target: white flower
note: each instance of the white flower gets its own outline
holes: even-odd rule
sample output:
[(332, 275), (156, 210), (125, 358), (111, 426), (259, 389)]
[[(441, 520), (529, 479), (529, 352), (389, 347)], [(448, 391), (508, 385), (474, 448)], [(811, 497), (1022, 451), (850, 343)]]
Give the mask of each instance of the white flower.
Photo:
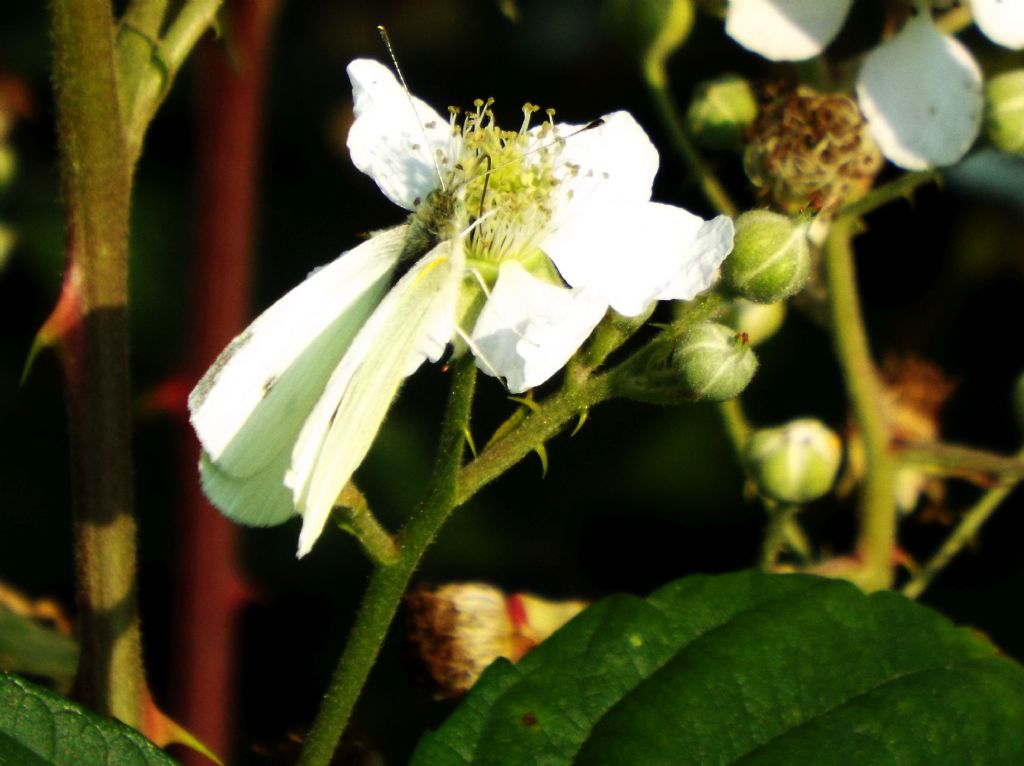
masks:
[(954, 38), (941, 33), (926, 15), (922, 14), (907, 23), (899, 33), (873, 50), (866, 58), (861, 68), (856, 87), (859, 102), (873, 136), (885, 156), (900, 167), (913, 170), (955, 164), (974, 143), (980, 129), (983, 108), (982, 77), (980, 69), (968, 50)]
[[(867, 54), (857, 80), (857, 95), (873, 136), (886, 157), (903, 168), (914, 169), (953, 164), (963, 156), (977, 138), (982, 114), (982, 73), (969, 51), (951, 36), (938, 31), (927, 12), (920, 12), (917, 18), (911, 19), (896, 35)], [(817, 55), (829, 44), (841, 28), (852, 4), (849, 0), (731, 0), (727, 16), (726, 32), (742, 45), (770, 59), (798, 61)], [(1024, 0), (971, 0), (969, 4), (976, 24), (992, 41), (1009, 48), (1024, 48)]]
[(543, 383), (565, 364), (610, 307), (629, 317), (644, 313), (656, 299), (689, 299), (710, 286), (732, 243), (732, 222), (723, 215), (707, 223), (682, 208), (650, 202), (652, 184), (659, 162), (657, 151), (634, 119), (624, 111), (604, 116), (594, 128), (545, 122), (537, 128), (529, 125), (535, 107), (525, 107), (523, 124), (516, 132), (498, 129), (489, 105), (477, 101), (477, 110), (461, 122), (455, 117), (444, 119), (423, 102), (416, 99), (417, 121), (405, 93), (387, 67), (366, 59), (353, 61), (347, 68), (354, 88), (356, 118), (347, 141), (354, 165), (372, 177), (390, 200), (414, 213), (413, 222), (436, 220), (440, 200), (449, 206), (435, 237), (461, 240), (467, 256), (467, 269), (495, 282), (486, 304), (472, 326), (469, 345), (477, 351), (480, 370), (503, 378), (514, 394)]
[[(617, 111), (587, 126), (529, 124), (536, 107), (526, 106), (521, 127), (507, 132), (496, 127), (490, 103), (478, 102), (474, 111), (445, 119), (423, 102), (408, 95), (384, 65), (364, 58), (348, 65), (357, 115), (347, 140), (354, 165), (372, 177), (388, 199), (411, 212), (407, 223), (380, 233), (313, 274), (267, 310), (223, 352), (190, 395), (191, 419), (203, 448), (200, 466), (204, 490), (216, 506), (234, 520), (255, 525), (279, 524), (294, 514), (303, 516), (298, 555), (305, 555), (320, 535), (336, 499), (365, 456), (402, 381), (426, 359), (438, 360), (449, 343), (472, 351), (481, 370), (505, 379), (509, 391), (521, 392), (547, 381), (572, 356), (610, 307), (629, 316), (640, 315), (659, 299), (688, 299), (710, 286), (732, 245), (733, 223), (725, 216), (706, 222), (682, 209), (649, 201), (659, 155), (630, 114)], [(389, 292), (386, 286), (401, 262), (414, 263)]]
[(839, 32), (852, 4), (852, 0), (730, 0), (726, 17), (726, 33), (745, 47), (773, 61), (799, 61), (818, 55)]

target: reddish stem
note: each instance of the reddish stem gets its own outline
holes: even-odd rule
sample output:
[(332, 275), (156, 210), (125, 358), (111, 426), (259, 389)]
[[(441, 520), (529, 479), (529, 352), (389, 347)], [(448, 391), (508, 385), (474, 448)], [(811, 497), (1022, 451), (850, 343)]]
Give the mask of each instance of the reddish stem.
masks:
[[(226, 344), (242, 329), (248, 319), (253, 252), (253, 221), (257, 197), (262, 95), (266, 54), (277, 0), (233, 0), (227, 4), (230, 54), (219, 43), (207, 41), (199, 46), (198, 170), (197, 183), (197, 250), (193, 275), (192, 318), (186, 373), (190, 381), (196, 381)], [(179, 562), (177, 618), (177, 720), (217, 754), (228, 754), (232, 742), (233, 678), (238, 610), (244, 601), (244, 586), (235, 564), (236, 528), (211, 507), (199, 487), (197, 469), (198, 447), (190, 428), (183, 427)], [(183, 764), (209, 764), (204, 757), (190, 752), (183, 757)]]

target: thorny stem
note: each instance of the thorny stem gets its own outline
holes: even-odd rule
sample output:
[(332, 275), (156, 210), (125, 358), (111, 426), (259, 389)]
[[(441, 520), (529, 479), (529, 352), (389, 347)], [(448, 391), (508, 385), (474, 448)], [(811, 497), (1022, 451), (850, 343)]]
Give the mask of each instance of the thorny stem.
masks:
[(456, 368), (431, 488), (426, 499), (399, 535), (397, 558), (389, 565), (379, 565), (372, 576), (348, 641), (338, 664), (299, 761), (299, 766), (325, 766), (330, 760), (410, 579), (425, 551), (453, 510), (563, 429), (577, 414), (612, 396), (613, 376), (629, 366), (629, 359), (612, 372), (579, 381), (548, 398), (520, 423), (487, 447), (470, 463), (460, 468), (475, 376), (472, 360), (467, 356)]
[[(902, 593), (910, 598), (918, 598), (934, 579), (967, 544), (974, 539), (982, 526), (997, 508), (1015, 488), (1022, 477), (1015, 476), (984, 493), (974, 506), (964, 514), (957, 526), (940, 548), (902, 588)], [(1024, 449), (1018, 453), (1019, 458), (1024, 459)]]
[(108, 0), (55, 0), (50, 5), (62, 183), (67, 215), (66, 271), (59, 303), (39, 334), (56, 344), (65, 373), (74, 477), (75, 537), (81, 656), (75, 692), (87, 706), (139, 727), (145, 690), (135, 584), (136, 528), (132, 513), (127, 306), (127, 246), (131, 176), (122, 139), (111, 15)]
[(831, 330), (836, 353), (858, 428), (863, 438), (866, 458), (866, 472), (859, 499), (859, 524), (856, 552), (863, 565), (857, 583), (869, 591), (892, 587), (892, 554), (896, 541), (897, 513), (895, 491), (895, 462), (889, 452), (890, 433), (885, 415), (880, 408), (882, 390), (870, 352), (858, 295), (852, 246), (854, 220), (840, 217), (834, 224), (824, 250), (831, 317)]
[[(65, 276), (58, 304), (40, 331), (33, 352), (45, 344), (57, 347), (66, 381), (74, 481), (75, 531), (81, 658), (75, 693), (90, 707), (137, 727), (141, 724), (146, 692), (140, 645), (136, 590), (136, 527), (132, 511), (130, 393), (127, 322), (128, 240), (132, 171), (149, 119), (130, 120), (126, 106), (134, 90), (144, 46), (119, 49), (115, 43), (115, 25), (109, 0), (51, 0), (50, 7), (54, 84), (67, 234)], [(138, 0), (127, 9), (128, 22), (157, 30), (166, 5), (158, 0)], [(179, 38), (175, 53), (179, 65), (202, 30)], [(206, 0), (205, 6), (216, 7), (220, 1)], [(162, 76), (164, 93), (170, 82)]]
[(456, 491), (457, 476), (462, 463), (465, 430), (468, 424), (476, 378), (476, 371), (471, 355), (466, 355), (456, 364), (434, 470), (426, 496), (400, 534), (397, 560), (391, 566), (378, 566), (372, 575), (350, 635), (331, 680), (298, 762), (299, 766), (328, 766), (338, 743), (414, 571), (439, 530), (459, 503)]
[(735, 218), (738, 214), (738, 209), (717, 177), (707, 166), (688, 136), (679, 118), (679, 113), (670, 92), (670, 87), (666, 71), (663, 66), (648, 65), (644, 69), (645, 79), (654, 102), (663, 123), (677, 151), (690, 167), (707, 199), (719, 213)]

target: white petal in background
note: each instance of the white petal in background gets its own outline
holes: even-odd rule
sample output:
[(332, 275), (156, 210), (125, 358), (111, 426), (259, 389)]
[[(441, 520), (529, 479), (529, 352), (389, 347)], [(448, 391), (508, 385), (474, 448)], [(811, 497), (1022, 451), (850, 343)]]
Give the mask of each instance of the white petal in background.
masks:
[(635, 316), (643, 312), (672, 286), (676, 292), (693, 295), (708, 286), (705, 277), (710, 276), (731, 248), (731, 221), (728, 225), (728, 244), (723, 250), (721, 242), (704, 236), (705, 221), (681, 208), (658, 203), (641, 203), (595, 206), (572, 219), (542, 242), (541, 246), (555, 264), (564, 279), (572, 286), (590, 291), (624, 316)]
[(1013, 49), (1024, 49), (1024, 0), (970, 0), (969, 5), (976, 24), (987, 37), (999, 45)]
[(834, 38), (841, 29), (853, 0), (731, 0), (728, 6), (726, 20), (726, 33), (743, 46), (771, 60), (780, 61), (799, 61), (818, 55)]
[(576, 351), (605, 314), (607, 304), (593, 298), (582, 291), (561, 288), (532, 276), (516, 261), (507, 261), (501, 265), (498, 278), (471, 334), (478, 367), (484, 372), (504, 378), (510, 393), (521, 393), (546, 381), (560, 369)]
[(910, 21), (897, 35), (874, 50), (866, 58), (857, 79), (857, 96), (873, 136), (886, 157), (903, 168), (914, 170), (956, 163), (972, 145), (979, 131), (982, 113), (982, 77), (979, 67), (967, 49), (952, 37), (940, 33), (928, 17), (921, 15)]
[(387, 67), (372, 59), (356, 59), (348, 65), (347, 71), (353, 87), (355, 120), (348, 135), (347, 144), (354, 165), (374, 180), (385, 195), (394, 203), (410, 211), (433, 190), (439, 187), (438, 170), (430, 156), (440, 151), (443, 156), (437, 160), (443, 174), (453, 155), (452, 133), (449, 121), (424, 102), (414, 97), (416, 114), (407, 94)]

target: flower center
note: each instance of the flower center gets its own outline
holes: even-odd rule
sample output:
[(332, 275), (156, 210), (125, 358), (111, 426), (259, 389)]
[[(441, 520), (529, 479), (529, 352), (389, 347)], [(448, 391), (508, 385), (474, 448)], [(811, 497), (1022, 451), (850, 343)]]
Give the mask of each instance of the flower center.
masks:
[(432, 239), (443, 240), (463, 235), (468, 262), (490, 272), (504, 259), (529, 260), (537, 255), (539, 242), (546, 231), (552, 215), (552, 202), (558, 181), (553, 170), (564, 141), (557, 137), (552, 119), (554, 110), (547, 110), (548, 121), (530, 130), (530, 120), (540, 107), (530, 104), (523, 105), (523, 122), (517, 131), (504, 130), (496, 125), (491, 107), (494, 99), (478, 100), (474, 110), (464, 113), (460, 124), (458, 109), (450, 107), (454, 155), (444, 189), (434, 190), (412, 216), (413, 225)]

